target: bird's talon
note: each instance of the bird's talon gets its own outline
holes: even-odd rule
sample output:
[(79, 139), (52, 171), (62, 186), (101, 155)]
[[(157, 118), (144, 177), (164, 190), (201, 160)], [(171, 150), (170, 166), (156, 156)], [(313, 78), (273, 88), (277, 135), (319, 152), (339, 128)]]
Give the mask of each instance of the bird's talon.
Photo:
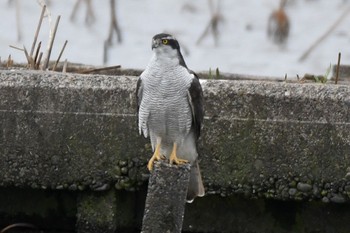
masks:
[(172, 159), (168, 162), (171, 164), (172, 164), (180, 165), (185, 164), (190, 162), (188, 160), (180, 159)]
[(164, 155), (161, 155), (160, 152), (160, 143), (158, 143), (156, 147), (155, 151), (153, 155), (149, 161), (147, 167), (149, 171), (152, 171), (153, 169), (153, 165), (154, 161), (157, 161), (163, 159)]
[(148, 163), (147, 167), (149, 171), (152, 171), (153, 169), (153, 161), (150, 160)]
[(170, 156), (169, 161), (170, 164), (174, 164), (179, 165), (184, 164), (190, 162), (187, 160), (183, 159), (179, 159), (177, 156), (177, 145), (178, 144), (174, 143), (173, 148), (173, 150)]

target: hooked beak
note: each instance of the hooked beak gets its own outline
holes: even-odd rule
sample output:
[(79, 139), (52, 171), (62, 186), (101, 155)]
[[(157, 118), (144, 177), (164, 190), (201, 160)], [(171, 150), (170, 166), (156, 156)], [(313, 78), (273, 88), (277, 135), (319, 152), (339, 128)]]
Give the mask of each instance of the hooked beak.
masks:
[(157, 40), (152, 40), (152, 51), (155, 47), (156, 48), (160, 45), (160, 41), (156, 39)]

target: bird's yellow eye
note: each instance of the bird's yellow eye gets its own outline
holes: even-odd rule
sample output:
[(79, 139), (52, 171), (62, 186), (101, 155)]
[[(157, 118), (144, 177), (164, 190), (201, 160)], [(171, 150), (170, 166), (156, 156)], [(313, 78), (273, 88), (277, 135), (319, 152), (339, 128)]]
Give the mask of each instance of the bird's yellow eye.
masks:
[(170, 42), (166, 39), (162, 39), (162, 43), (165, 45), (166, 45)]

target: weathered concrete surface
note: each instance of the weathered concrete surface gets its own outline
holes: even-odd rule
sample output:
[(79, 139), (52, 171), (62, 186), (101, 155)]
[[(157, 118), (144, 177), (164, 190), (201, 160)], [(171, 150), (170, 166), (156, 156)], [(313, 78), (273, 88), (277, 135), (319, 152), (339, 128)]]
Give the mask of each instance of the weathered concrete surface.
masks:
[[(219, 193), (224, 196), (234, 193), (244, 193), (249, 196), (261, 196), (282, 199), (319, 199), (325, 201), (343, 202), (349, 199), (350, 185), (350, 168), (348, 158), (350, 154), (350, 86), (341, 85), (302, 84), (250, 81), (232, 81), (208, 80), (202, 83), (205, 96), (205, 106), (206, 116), (200, 146), (200, 164), (208, 193)], [(34, 188), (44, 188), (82, 190), (88, 187), (95, 190), (104, 190), (110, 187), (133, 189), (147, 179), (148, 172), (144, 166), (151, 154), (149, 142), (138, 135), (135, 112), (135, 77), (94, 76), (27, 71), (1, 71), (0, 82), (0, 165), (3, 171), (0, 175), (0, 186), (28, 186)]]
[(186, 199), (190, 176), (190, 164), (178, 165), (180, 166), (169, 164), (163, 161), (159, 161), (154, 164), (154, 169), (151, 174), (148, 185), (148, 190), (146, 199), (141, 233), (163, 232), (172, 233), (181, 233), (185, 209)]
[(204, 153), (209, 159), (203, 158), (200, 165), (205, 168), (212, 167), (209, 177), (204, 174), (214, 186), (221, 187), (224, 192), (230, 189), (236, 192), (282, 199), (299, 199), (326, 198), (325, 201), (334, 198), (341, 201), (348, 196), (349, 188), (347, 178), (349, 167), (348, 157), (350, 153), (350, 114), (349, 109), (350, 105), (349, 86), (343, 86), (312, 84), (293, 84), (249, 82), (207, 82), (205, 86), (207, 116), (211, 119), (204, 131), (203, 143)]
[[(206, 218), (212, 213), (204, 214), (203, 210), (210, 211), (210, 203), (215, 203), (213, 194), (218, 194), (231, 200), (231, 194), (241, 194), (245, 197), (280, 200), (316, 200), (312, 203), (349, 203), (350, 191), (350, 167), (349, 163), (350, 149), (350, 86), (338, 85), (284, 83), (260, 81), (235, 81), (207, 80), (202, 82), (204, 92), (206, 116), (200, 144), (200, 165), (208, 197), (196, 200), (194, 205), (201, 204), (201, 208), (197, 209), (203, 218), (190, 218), (199, 214), (189, 209), (189, 220), (185, 217), (185, 230), (190, 231), (203, 230), (205, 225), (199, 225), (201, 221), (211, 222)], [(94, 190), (105, 191), (113, 188), (135, 190), (149, 178), (146, 163), (151, 154), (149, 141), (138, 135), (135, 111), (135, 95), (136, 77), (63, 74), (47, 72), (23, 71), (0, 71), (0, 182), (0, 186), (25, 188), (81, 191), (82, 190)], [(272, 222), (270, 228), (266, 227), (266, 232), (293, 232), (293, 230), (277, 231)], [(212, 230), (221, 225), (220, 220), (217, 225), (206, 225)], [(237, 219), (230, 227), (239, 226), (241, 220)], [(298, 213), (293, 217), (297, 220), (306, 213)], [(314, 232), (306, 227), (304, 232)], [(318, 232), (333, 232), (327, 229)], [(350, 227), (345, 224), (344, 229)], [(262, 220), (267, 216), (262, 215)], [(341, 226), (337, 223), (333, 226)]]
[[(119, 188), (128, 188), (135, 185), (137, 180), (141, 182), (148, 178), (136, 175), (143, 173), (148, 174), (143, 165), (146, 157), (142, 157), (147, 147), (146, 141), (139, 137), (135, 125), (135, 114), (133, 105), (133, 91), (132, 78), (116, 77), (94, 77), (69, 75), (65, 76), (56, 73), (21, 72), (17, 71), (9, 72), (3, 71), (1, 75), (0, 88), (0, 155), (1, 159), (0, 166), (5, 171), (0, 174), (0, 186), (29, 186), (33, 188), (44, 188), (82, 190), (88, 187), (95, 190), (104, 190), (115, 184)], [(141, 173), (137, 173), (140, 162), (142, 166)]]

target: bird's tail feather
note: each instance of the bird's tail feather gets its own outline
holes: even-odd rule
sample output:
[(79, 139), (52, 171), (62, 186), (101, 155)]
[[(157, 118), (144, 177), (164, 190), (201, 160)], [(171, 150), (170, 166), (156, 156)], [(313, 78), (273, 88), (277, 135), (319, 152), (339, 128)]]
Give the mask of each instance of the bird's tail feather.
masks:
[(186, 201), (189, 203), (193, 202), (194, 198), (199, 197), (201, 197), (205, 195), (205, 192), (201, 175), (198, 162), (197, 160), (191, 165), (190, 178), (189, 184)]

